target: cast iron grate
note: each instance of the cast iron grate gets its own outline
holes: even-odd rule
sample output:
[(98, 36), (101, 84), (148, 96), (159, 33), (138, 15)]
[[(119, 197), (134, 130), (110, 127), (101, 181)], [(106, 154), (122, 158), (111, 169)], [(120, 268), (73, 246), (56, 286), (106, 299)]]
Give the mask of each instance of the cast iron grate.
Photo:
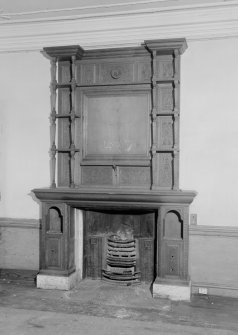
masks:
[(136, 243), (135, 239), (122, 239), (117, 235), (113, 235), (107, 238), (107, 244), (106, 267), (107, 268), (102, 270), (102, 275), (103, 279), (108, 281), (126, 285), (134, 284), (140, 282), (140, 272), (136, 271)]

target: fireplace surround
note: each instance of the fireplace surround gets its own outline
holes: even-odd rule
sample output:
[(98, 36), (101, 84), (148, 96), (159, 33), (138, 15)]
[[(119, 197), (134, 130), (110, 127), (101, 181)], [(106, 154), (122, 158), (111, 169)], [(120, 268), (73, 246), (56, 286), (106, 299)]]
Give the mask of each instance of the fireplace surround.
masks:
[(37, 287), (46, 288), (71, 289), (78, 281), (78, 272), (75, 266), (75, 245), (77, 225), (74, 212), (79, 208), (83, 213), (83, 254), (81, 267), (83, 278), (103, 279), (113, 283), (128, 285), (137, 284), (143, 281), (152, 283), (153, 297), (168, 297), (172, 299), (190, 300), (190, 283), (188, 269), (188, 240), (189, 206), (197, 193), (193, 191), (183, 191), (179, 189), (179, 121), (180, 57), (186, 48), (186, 41), (182, 39), (145, 41), (140, 47), (98, 50), (84, 50), (79, 46), (50, 47), (44, 49), (44, 54), (51, 60), (51, 73), (50, 158), (51, 184), (49, 188), (34, 189), (35, 196), (41, 201), (42, 221), (40, 252), (40, 271), (37, 277)]

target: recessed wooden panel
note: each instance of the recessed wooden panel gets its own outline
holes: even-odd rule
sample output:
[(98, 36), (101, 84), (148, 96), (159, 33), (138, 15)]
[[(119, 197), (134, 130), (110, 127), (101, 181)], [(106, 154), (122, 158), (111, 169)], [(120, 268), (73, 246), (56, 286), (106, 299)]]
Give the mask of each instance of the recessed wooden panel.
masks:
[(101, 278), (102, 268), (102, 237), (94, 236), (96, 237), (89, 237), (86, 242), (87, 243), (86, 248), (86, 254), (87, 252), (86, 259), (87, 261), (86, 266), (87, 276), (93, 278), (93, 279), (100, 278)]
[(68, 88), (59, 88), (58, 91), (58, 114), (63, 114), (70, 113), (70, 107), (71, 103), (70, 98), (70, 89)]
[(48, 217), (47, 224), (48, 222), (47, 232), (50, 233), (63, 233), (63, 218), (60, 212), (60, 210), (56, 207), (50, 207), (48, 211)]
[(123, 155), (131, 156), (136, 155), (142, 155), (147, 156), (149, 151), (149, 116), (150, 96), (146, 93), (126, 93), (122, 94), (109, 92), (109, 94), (89, 95), (85, 96), (84, 101), (84, 117), (85, 149), (84, 156), (93, 156), (93, 155), (109, 156), (113, 157)]
[(161, 79), (164, 79), (173, 78), (174, 74), (174, 70), (173, 57), (172, 55), (162, 55), (156, 57), (156, 72), (157, 76)]
[(183, 235), (183, 225), (182, 221), (181, 221), (178, 213), (174, 211), (168, 211), (170, 212), (166, 213), (164, 220), (164, 238), (171, 239), (182, 239)]
[(173, 147), (174, 143), (174, 138), (173, 121), (172, 116), (159, 116), (157, 119), (158, 135), (157, 144), (160, 149), (160, 150), (163, 149), (170, 147), (169, 148)]
[(147, 282), (153, 281), (154, 277), (154, 239), (143, 238), (139, 238), (141, 239), (138, 239), (139, 245), (139, 265), (141, 273), (141, 280)]
[(150, 167), (142, 167), (138, 166), (136, 167), (131, 166), (133, 167), (120, 167), (119, 170), (119, 184), (123, 186), (145, 186), (149, 187), (151, 182), (151, 174)]
[(99, 82), (105, 83), (118, 84), (118, 83), (133, 82), (134, 72), (134, 65), (133, 63), (123, 62), (115, 62), (109, 63), (111, 62), (105, 62), (107, 63), (103, 63), (99, 64), (99, 69), (98, 67), (99, 75)]
[(112, 185), (113, 181), (112, 174), (112, 167), (110, 166), (83, 166), (82, 169), (82, 184), (89, 185)]
[(60, 61), (58, 64), (58, 80), (59, 84), (64, 83), (69, 83), (71, 79), (71, 75), (70, 62), (68, 61)]
[(158, 106), (159, 112), (163, 112), (164, 113), (173, 111), (174, 107), (174, 99), (173, 88), (172, 84), (159, 84), (158, 87)]
[(145, 82), (150, 82), (151, 78), (151, 62), (149, 61), (146, 61), (142, 62), (138, 62), (137, 67), (138, 65), (138, 81)]
[(101, 62), (97, 61), (86, 61), (78, 64), (77, 69), (77, 82), (81, 85), (110, 85), (127, 84), (131, 84), (141, 82), (145, 82), (149, 83), (151, 78), (151, 63), (149, 57), (147, 58), (138, 58), (132, 61), (128, 61), (115, 60), (114, 62), (101, 60)]
[(166, 275), (169, 276), (179, 276), (180, 274), (180, 246), (178, 245), (168, 244), (167, 243), (165, 248), (166, 250)]
[(172, 188), (173, 182), (173, 161), (172, 154), (170, 153), (159, 153), (158, 155), (157, 153), (158, 179), (158, 183), (159, 187), (164, 188)]
[(65, 187), (69, 186), (70, 182), (70, 169), (69, 154), (67, 153), (59, 153), (57, 158), (58, 166), (58, 186), (61, 187), (61, 186)]
[(46, 243), (46, 266), (50, 268), (51, 267), (55, 268), (60, 268), (61, 266), (61, 241), (59, 238), (55, 238), (51, 237), (53, 238), (47, 238)]
[(91, 85), (95, 84), (96, 78), (96, 64), (92, 63), (86, 63), (82, 64), (79, 64), (77, 68), (77, 82), (82, 85)]

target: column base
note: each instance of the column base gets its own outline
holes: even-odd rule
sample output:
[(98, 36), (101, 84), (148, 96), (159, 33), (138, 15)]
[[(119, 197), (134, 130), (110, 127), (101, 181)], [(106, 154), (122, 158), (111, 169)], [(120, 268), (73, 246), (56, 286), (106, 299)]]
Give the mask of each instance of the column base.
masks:
[(48, 289), (65, 290), (69, 290), (75, 287), (77, 283), (78, 277), (78, 275), (76, 271), (68, 276), (59, 276), (42, 274), (38, 274), (37, 277), (37, 288), (44, 289)]
[(172, 280), (167, 282), (166, 281), (166, 280), (161, 281), (160, 279), (156, 279), (154, 283), (153, 284), (152, 293), (153, 291), (153, 298), (166, 298), (175, 301), (190, 301), (191, 297), (191, 282), (179, 282), (175, 281), (173, 284)]

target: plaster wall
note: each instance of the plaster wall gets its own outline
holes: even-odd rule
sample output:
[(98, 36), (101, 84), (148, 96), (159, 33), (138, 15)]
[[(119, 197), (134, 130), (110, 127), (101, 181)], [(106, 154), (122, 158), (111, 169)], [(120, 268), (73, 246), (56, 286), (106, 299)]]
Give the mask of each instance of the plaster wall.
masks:
[[(199, 225), (233, 226), (238, 225), (236, 218), (236, 209), (238, 205), (238, 198), (235, 193), (238, 186), (238, 178), (235, 178), (238, 168), (238, 159), (237, 152), (238, 140), (236, 128), (238, 123), (236, 81), (238, 50), (238, 39), (227, 39), (191, 42), (182, 57), (181, 90), (181, 125), (180, 188), (185, 189), (194, 189), (198, 191), (198, 195), (191, 207), (191, 212), (198, 214), (198, 221)], [(30, 189), (49, 186), (49, 122), (48, 117), (50, 112), (49, 87), (50, 78), (49, 61), (38, 52), (10, 53), (0, 55), (0, 166), (1, 170), (0, 179), (0, 190), (1, 194), (0, 209), (0, 217), (25, 218), (39, 218), (39, 205), (31, 198)]]
[(0, 208), (0, 217), (23, 218), (39, 218), (39, 206), (32, 198), (30, 193), (33, 188), (37, 187), (48, 186), (49, 182), (49, 122), (48, 118), (50, 113), (49, 101), (49, 90), (50, 74), (49, 61), (43, 57), (40, 53), (35, 52), (33, 53), (9, 53), (0, 55), (0, 153), (0, 191), (1, 195)]
[(0, 219), (0, 269), (10, 269), (33, 270), (39, 270), (39, 224), (38, 220), (16, 219), (9, 219)]
[(238, 186), (238, 178), (236, 178), (238, 166), (238, 157), (237, 153), (238, 143), (237, 129), (238, 119), (238, 110), (237, 87), (236, 79), (237, 75), (238, 39), (225, 39), (221, 40), (211, 40), (191, 43), (182, 57), (181, 92), (181, 126), (180, 147), (181, 151), (180, 168), (180, 188), (185, 189), (194, 189), (199, 193), (190, 209), (190, 213), (198, 213), (198, 225), (234, 226), (238, 225), (237, 215), (238, 199), (236, 191)]

